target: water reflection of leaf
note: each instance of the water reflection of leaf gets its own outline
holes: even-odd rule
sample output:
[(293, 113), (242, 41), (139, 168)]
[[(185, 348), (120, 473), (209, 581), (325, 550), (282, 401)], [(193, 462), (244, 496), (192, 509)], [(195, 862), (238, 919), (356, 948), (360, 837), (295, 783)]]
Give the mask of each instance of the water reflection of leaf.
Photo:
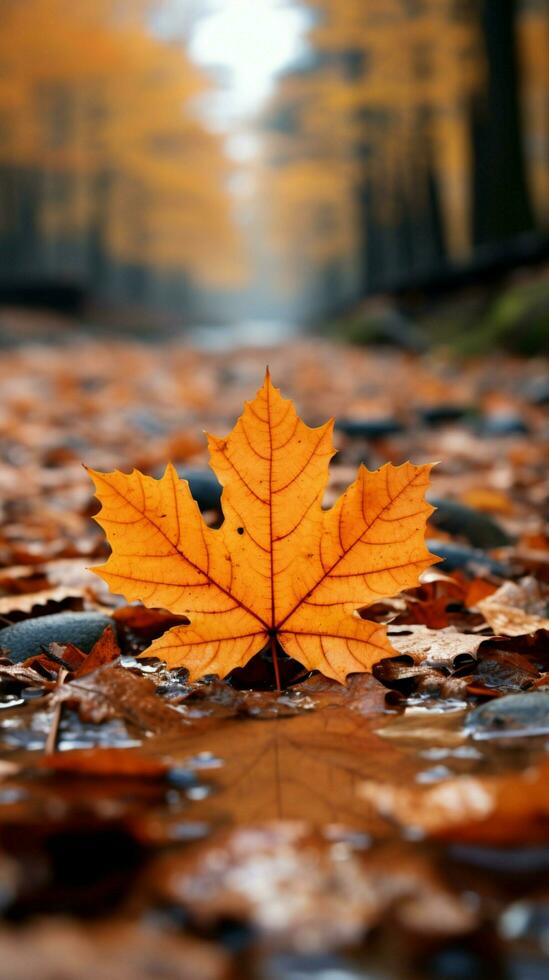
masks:
[[(219, 819), (224, 816), (236, 823), (249, 823), (274, 819), (303, 819), (318, 824), (342, 822), (358, 825), (364, 830), (382, 827), (376, 819), (370, 821), (366, 808), (357, 798), (356, 791), (362, 780), (398, 768), (403, 778), (417, 769), (417, 763), (380, 738), (372, 729), (380, 724), (384, 709), (384, 690), (369, 678), (365, 678), (361, 691), (352, 684), (353, 697), (345, 689), (324, 691), (317, 695), (318, 708), (292, 715), (273, 717), (256, 717), (220, 719), (210, 731), (186, 735), (177, 750), (189, 759), (206, 750), (221, 760), (221, 765), (211, 773), (216, 792), (197, 805), (192, 819)], [(155, 740), (155, 751), (165, 748), (173, 754), (173, 740)]]

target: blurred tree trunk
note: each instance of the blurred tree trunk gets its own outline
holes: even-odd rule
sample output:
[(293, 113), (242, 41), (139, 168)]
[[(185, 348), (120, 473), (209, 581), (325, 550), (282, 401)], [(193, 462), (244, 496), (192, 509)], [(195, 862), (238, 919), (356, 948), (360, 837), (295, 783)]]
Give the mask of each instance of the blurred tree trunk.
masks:
[(484, 100), (475, 107), (474, 115), (473, 234), (475, 244), (482, 244), (504, 239), (533, 228), (534, 222), (527, 183), (523, 149), (519, 87), (520, 81), (516, 40), (517, 0), (482, 0), (482, 23), (488, 67), (487, 87)]

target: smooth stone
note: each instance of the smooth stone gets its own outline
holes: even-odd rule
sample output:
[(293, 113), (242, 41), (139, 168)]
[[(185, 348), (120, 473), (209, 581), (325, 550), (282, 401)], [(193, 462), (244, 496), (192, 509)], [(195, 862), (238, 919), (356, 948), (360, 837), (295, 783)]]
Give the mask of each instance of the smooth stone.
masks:
[(167, 426), (165, 422), (158, 418), (153, 414), (144, 409), (132, 410), (128, 415), (128, 422), (131, 426), (139, 429), (146, 434), (152, 436), (164, 435), (167, 430)]
[(190, 491), (192, 496), (197, 503), (201, 511), (214, 510), (220, 510), (221, 502), (222, 487), (212, 470), (208, 468), (196, 468), (174, 464), (179, 477), (188, 482)]
[(443, 499), (428, 495), (428, 501), (438, 509), (430, 516), (429, 523), (451, 534), (459, 534), (466, 538), (474, 548), (489, 549), (512, 544), (512, 539), (493, 518), (472, 508), (453, 500)]
[(355, 419), (341, 419), (335, 422), (335, 429), (352, 438), (373, 439), (371, 440), (379, 439), (402, 432), (404, 427), (395, 419), (388, 417), (389, 418)]
[(524, 395), (531, 404), (540, 405), (545, 405), (549, 404), (549, 375), (543, 375), (532, 379), (525, 388)]
[(539, 691), (506, 695), (475, 708), (469, 715), (464, 724), (464, 730), (476, 739), (487, 739), (505, 737), (533, 736), (549, 734), (549, 692)]
[(440, 404), (418, 408), (418, 413), (420, 418), (426, 425), (434, 427), (458, 421), (462, 419), (473, 412), (471, 406), (448, 403), (449, 404), (441, 403)]
[[(374, 980), (374, 974), (365, 974), (359, 966), (336, 954), (326, 953), (297, 953), (279, 952), (270, 955), (264, 963), (261, 975), (262, 980), (364, 980), (368, 977)], [(387, 976), (376, 971), (375, 976), (376, 980), (387, 980)]]
[(499, 413), (486, 416), (479, 421), (476, 427), (478, 434), (484, 437), (506, 437), (516, 435), (525, 435), (530, 432), (530, 428), (526, 422), (518, 415), (513, 413)]
[[(505, 939), (510, 940), (522, 939), (538, 945), (546, 952), (547, 948), (547, 938), (549, 934), (549, 900), (542, 894), (538, 897), (534, 896), (521, 898), (507, 906), (500, 918), (499, 925), (499, 930)], [(546, 870), (548, 866), (547, 859), (547, 849), (545, 849), (545, 863), (544, 859), (544, 853), (541, 848), (533, 848), (533, 854), (539, 857), (537, 865), (533, 861), (528, 871), (539, 874), (542, 869)]]
[(486, 976), (487, 958), (481, 957), (478, 951), (468, 949), (465, 945), (449, 943), (434, 953), (428, 960), (428, 975), (446, 980), (485, 980)]
[(115, 627), (114, 621), (110, 617), (98, 612), (63, 612), (21, 621), (0, 630), (0, 646), (15, 663), (23, 662), (28, 657), (42, 653), (42, 646), (47, 648), (52, 641), (61, 644), (72, 643), (84, 652), (89, 652), (108, 626)]
[[(198, 504), (201, 511), (214, 510), (221, 510), (221, 501), (222, 487), (214, 473), (210, 468), (193, 467), (175, 463), (174, 466), (179, 477), (188, 482), (192, 497)], [(165, 471), (165, 466), (152, 469), (152, 475), (158, 479), (162, 477)]]
[(516, 873), (538, 873), (542, 871), (549, 872), (549, 847), (541, 845), (532, 845), (511, 847), (475, 844), (455, 844), (450, 846), (450, 854), (461, 864), (465, 863), (497, 872)]
[(503, 578), (511, 577), (512, 571), (509, 566), (492, 558), (481, 550), (463, 545), (437, 539), (428, 539), (426, 543), (430, 551), (438, 556), (443, 560), (436, 566), (442, 571), (451, 572), (455, 570), (464, 570), (472, 574), (479, 570), (493, 574)]

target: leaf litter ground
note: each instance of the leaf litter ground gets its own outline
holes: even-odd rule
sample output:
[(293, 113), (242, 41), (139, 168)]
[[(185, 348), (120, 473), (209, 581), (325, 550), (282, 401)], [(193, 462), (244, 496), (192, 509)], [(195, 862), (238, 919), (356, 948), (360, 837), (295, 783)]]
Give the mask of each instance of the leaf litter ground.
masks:
[[(439, 977), (543, 975), (547, 953), (549, 796), (545, 753), (549, 735), (548, 581), (546, 413), (542, 362), (456, 363), (305, 342), (269, 351), (212, 355), (179, 346), (79, 340), (62, 346), (30, 345), (3, 352), (0, 480), (3, 509), (0, 532), (1, 694), (0, 826), (3, 924), (0, 945), (6, 977), (103, 977), (117, 963), (120, 976), (296, 978), (336, 970), (343, 976)], [(134, 658), (182, 619), (172, 612), (127, 605), (111, 596), (85, 567), (106, 556), (82, 462), (101, 470), (138, 468), (157, 477), (169, 458), (190, 481), (208, 525), (218, 525), (218, 489), (207, 471), (202, 430), (226, 432), (260, 382), (265, 361), (308, 423), (317, 426), (331, 413), (341, 420), (325, 503), (330, 506), (353, 479), (357, 466), (440, 459), (431, 490), (438, 506), (429, 529), (430, 548), (445, 560), (423, 575), (421, 586), (369, 607), (367, 619), (386, 624), (397, 655), (341, 685), (282, 658), (282, 693), (274, 692), (269, 657), (258, 656), (224, 680), (210, 678), (189, 684), (185, 671)]]

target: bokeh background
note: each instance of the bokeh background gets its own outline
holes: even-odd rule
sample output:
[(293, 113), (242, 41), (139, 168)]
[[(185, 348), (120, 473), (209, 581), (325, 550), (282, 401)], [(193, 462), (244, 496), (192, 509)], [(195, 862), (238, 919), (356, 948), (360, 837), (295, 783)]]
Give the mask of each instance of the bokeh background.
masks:
[[(55, 308), (116, 328), (189, 329), (218, 325), (229, 344), (237, 337), (255, 340), (282, 336), (304, 324), (320, 324), (354, 339), (413, 337), (409, 319), (433, 337), (464, 342), (463, 333), (495, 341), (537, 351), (547, 333), (545, 261), (549, 258), (549, 0), (77, 0), (0, 0), (0, 303)], [(515, 268), (533, 270), (502, 297), (501, 285)]]
[[(0, 0), (0, 980), (298, 980), (485, 980), (540, 980), (549, 976), (549, 904), (543, 875), (549, 866), (549, 435), (549, 24), (549, 0)], [(268, 363), (274, 383), (310, 426), (335, 418), (333, 458), (323, 503), (330, 508), (356, 477), (358, 467), (438, 461), (429, 486), (428, 548), (442, 560), (412, 589), (369, 606), (367, 618), (390, 625), (396, 655), (338, 688), (279, 653), (285, 693), (277, 697), (270, 647), (225, 680), (188, 685), (185, 672), (134, 659), (181, 616), (125, 602), (89, 570), (109, 555), (87, 467), (160, 477), (171, 460), (211, 528), (223, 522), (220, 484), (210, 466), (205, 431), (224, 437), (262, 382)]]

